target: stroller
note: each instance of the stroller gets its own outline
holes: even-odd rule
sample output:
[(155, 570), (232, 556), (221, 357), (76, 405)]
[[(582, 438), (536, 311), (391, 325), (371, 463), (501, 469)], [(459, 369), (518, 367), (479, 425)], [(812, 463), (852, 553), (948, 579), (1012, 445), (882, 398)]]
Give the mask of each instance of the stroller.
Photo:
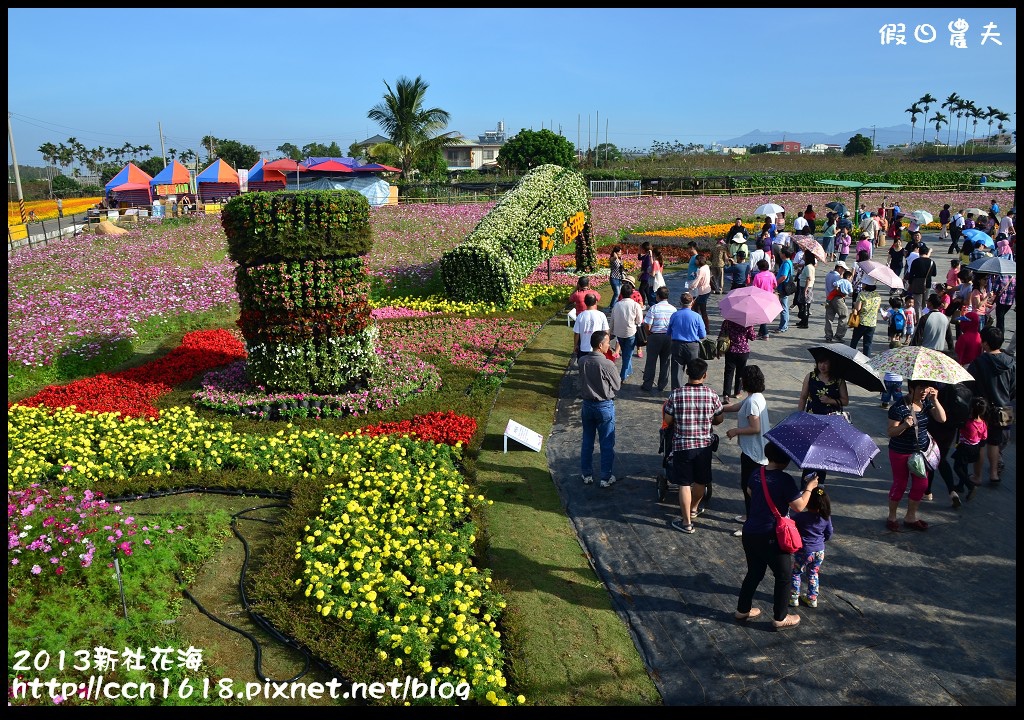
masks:
[[(672, 426), (665, 426), (659, 429), (659, 447), (658, 451), (662, 456), (662, 469), (656, 477), (657, 493), (657, 501), (661, 503), (666, 501), (669, 491), (669, 482), (668, 477), (672, 454), (672, 436), (673, 430)], [(705, 493), (701, 505), (701, 511), (706, 510), (712, 497), (713, 483), (709, 483), (706, 487)], [(717, 453), (721, 437), (716, 433), (712, 433), (711, 449), (712, 453)]]

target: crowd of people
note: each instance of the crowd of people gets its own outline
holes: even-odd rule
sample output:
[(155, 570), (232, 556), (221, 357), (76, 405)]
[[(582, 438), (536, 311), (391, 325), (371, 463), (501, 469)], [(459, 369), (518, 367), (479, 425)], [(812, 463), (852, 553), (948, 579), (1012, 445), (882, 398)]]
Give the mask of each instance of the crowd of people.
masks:
[[(799, 213), (789, 234), (779, 218), (767, 217), (748, 256), (750, 236), (740, 217), (705, 256), (693, 242), (678, 307), (671, 303), (660, 252), (645, 241), (637, 259), (639, 281), (625, 274), (619, 245), (608, 256), (613, 296), (606, 312), (599, 309), (600, 295), (583, 276), (572, 300), (578, 312), (574, 333), (582, 400), (581, 470), (584, 484), (592, 483), (595, 436), (601, 448), (600, 487), (614, 485), (615, 398), (632, 374), (634, 354), (648, 348), (640, 391), (651, 395), (669, 390), (660, 419), (669, 436), (668, 479), (679, 487), (679, 516), (670, 523), (677, 531), (692, 535), (712, 489), (712, 455), (719, 439), (713, 428), (734, 412), (738, 420), (725, 436), (738, 442), (744, 515), (736, 516), (748, 568), (737, 603), (736, 619), (749, 620), (760, 614), (751, 599), (769, 567), (775, 578), (773, 624), (779, 629), (796, 626), (800, 618), (787, 609), (801, 604), (816, 608), (824, 546), (833, 533), (825, 470), (815, 469), (798, 479), (786, 472), (791, 458), (764, 436), (770, 429), (764, 372), (749, 361), (750, 343), (788, 332), (791, 307), (798, 310), (798, 328), (809, 329), (818, 308), (823, 309), (823, 340), (843, 344), (850, 329), (850, 345), (871, 358), (877, 325), (884, 322), (889, 348), (916, 344), (954, 357), (976, 381), (950, 385), (914, 378), (908, 383), (897, 373), (886, 372), (880, 403), (887, 413), (888, 454), (892, 471), (886, 528), (899, 531), (898, 511), (904, 496), (909, 498), (902, 528), (925, 532), (929, 525), (918, 513), (922, 501), (933, 500), (932, 480), (941, 476), (954, 509), (972, 499), (987, 466), (989, 483), (1000, 483), (1007, 428), (1014, 423), (1015, 361), (1012, 352), (1003, 352), (1005, 315), (1015, 304), (1015, 274), (974, 273), (967, 265), (983, 257), (1014, 259), (1014, 210), (1000, 218), (995, 200), (986, 226), (992, 234), (992, 247), (962, 235), (971, 214), (952, 213), (948, 204), (939, 214), (941, 241), (948, 237), (958, 253), (943, 277), (923, 239), (919, 220), (911, 219), (902, 238), (904, 218), (898, 206), (858, 213), (856, 263), (848, 262), (854, 226), (850, 213), (826, 213), (819, 253), (803, 239), (812, 238), (819, 221), (811, 205)], [(707, 346), (711, 325), (707, 298), (749, 285), (777, 295), (782, 307), (776, 329), (720, 320), (717, 347), (725, 363), (720, 394), (711, 387)], [(835, 372), (828, 357), (819, 357), (803, 380), (797, 410), (820, 415), (846, 414), (850, 400), (846, 379)], [(776, 542), (774, 510), (794, 513), (803, 546), (795, 553), (781, 552)], [(814, 298), (819, 256), (832, 267), (824, 276), (824, 298)], [(891, 288), (886, 300), (879, 291), (880, 283)], [(868, 264), (874, 253), (884, 262)]]

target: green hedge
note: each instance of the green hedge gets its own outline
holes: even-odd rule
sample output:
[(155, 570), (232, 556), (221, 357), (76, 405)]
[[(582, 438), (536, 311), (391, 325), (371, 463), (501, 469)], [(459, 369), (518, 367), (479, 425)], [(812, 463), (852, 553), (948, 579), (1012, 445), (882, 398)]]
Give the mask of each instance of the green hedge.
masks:
[[(511, 299), (513, 291), (541, 261), (556, 254), (559, 245), (576, 240), (590, 220), (589, 192), (582, 176), (572, 170), (549, 164), (534, 168), (485, 215), (463, 243), (441, 255), (440, 270), (447, 294), (451, 299), (476, 302), (492, 302), (504, 307)], [(551, 238), (551, 246), (542, 249), (543, 237)]]
[(365, 255), (373, 248), (369, 219), (369, 203), (365, 196), (353, 190), (336, 191), (266, 192), (245, 193), (230, 200), (222, 210), (222, 225), (227, 236), (229, 257), (241, 265), (256, 265), (291, 260), (324, 259)]

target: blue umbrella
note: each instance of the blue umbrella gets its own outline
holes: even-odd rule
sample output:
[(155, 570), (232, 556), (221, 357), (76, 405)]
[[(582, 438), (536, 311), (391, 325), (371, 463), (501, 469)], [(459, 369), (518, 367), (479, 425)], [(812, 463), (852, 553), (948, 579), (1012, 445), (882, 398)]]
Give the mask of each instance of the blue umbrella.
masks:
[(981, 230), (974, 228), (962, 230), (962, 236), (970, 240), (975, 247), (984, 246), (994, 250), (994, 241), (988, 234)]
[(765, 433), (765, 437), (779, 447), (802, 469), (817, 469), (861, 476), (872, 459), (880, 450), (871, 437), (855, 428), (841, 415), (817, 415), (799, 411), (790, 415)]

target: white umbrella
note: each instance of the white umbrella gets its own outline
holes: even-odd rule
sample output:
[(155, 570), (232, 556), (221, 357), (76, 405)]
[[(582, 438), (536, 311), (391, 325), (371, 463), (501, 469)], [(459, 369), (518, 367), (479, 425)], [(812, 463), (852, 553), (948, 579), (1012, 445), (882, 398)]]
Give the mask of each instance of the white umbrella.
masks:
[(916, 218), (921, 225), (927, 225), (933, 221), (933, 215), (927, 211), (923, 210), (916, 210), (911, 213), (912, 216)]
[(758, 207), (754, 212), (755, 215), (768, 215), (775, 216), (785, 211), (783, 207), (774, 203), (766, 203)]
[(977, 208), (969, 208), (964, 211), (964, 218), (968, 214), (973, 214), (976, 218), (980, 216), (988, 216), (988, 211)]

